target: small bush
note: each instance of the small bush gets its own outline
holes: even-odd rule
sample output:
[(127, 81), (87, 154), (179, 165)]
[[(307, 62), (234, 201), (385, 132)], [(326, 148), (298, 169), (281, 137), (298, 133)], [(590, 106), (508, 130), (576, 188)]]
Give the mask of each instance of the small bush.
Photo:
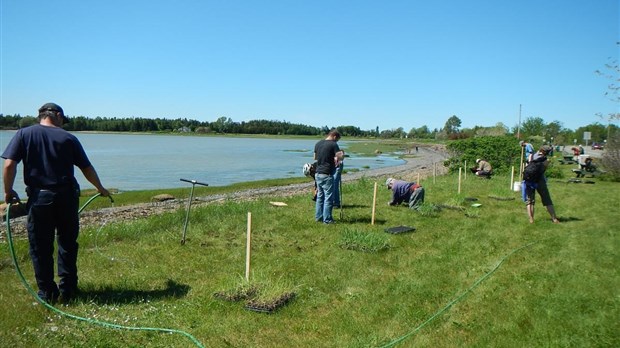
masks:
[(372, 232), (363, 232), (351, 229), (346, 229), (342, 235), (339, 245), (343, 249), (363, 251), (364, 252), (376, 252), (390, 248), (389, 247), (388, 241), (390, 236), (382, 233)]
[(609, 181), (620, 182), (620, 132), (617, 132), (611, 136), (606, 146), (605, 151), (603, 155), (601, 163), (605, 172), (604, 179)]
[(429, 203), (425, 202), (417, 206), (415, 210), (421, 215), (427, 217), (437, 217), (439, 214), (440, 210), (441, 210), (439, 206)]
[(452, 196), (442, 204), (441, 205), (442, 208), (457, 210), (464, 210), (463, 204), (465, 203), (465, 199), (464, 197), (456, 196)]

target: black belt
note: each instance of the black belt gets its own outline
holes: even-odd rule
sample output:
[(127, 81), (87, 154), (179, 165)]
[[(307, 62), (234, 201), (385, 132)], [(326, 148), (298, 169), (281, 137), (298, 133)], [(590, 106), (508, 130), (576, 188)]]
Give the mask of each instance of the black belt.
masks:
[(37, 187), (39, 186), (28, 186), (28, 189), (33, 190), (37, 190), (41, 191), (42, 190), (46, 191), (59, 192), (66, 191), (72, 189), (73, 185), (69, 184), (66, 184), (62, 185), (48, 185)]

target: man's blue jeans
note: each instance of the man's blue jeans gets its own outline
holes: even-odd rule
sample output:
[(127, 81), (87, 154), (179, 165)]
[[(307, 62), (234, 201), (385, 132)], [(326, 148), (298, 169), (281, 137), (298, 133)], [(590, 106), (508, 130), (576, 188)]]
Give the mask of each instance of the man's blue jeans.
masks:
[(315, 176), (315, 180), (317, 185), (317, 198), (315, 208), (315, 221), (332, 222), (333, 220), (332, 214), (333, 200), (333, 176), (326, 174), (318, 174), (318, 172)]
[(333, 206), (340, 207), (341, 204), (340, 199), (340, 189), (341, 179), (343, 168), (343, 164), (340, 164), (340, 166), (336, 167), (333, 177), (334, 178), (333, 187)]

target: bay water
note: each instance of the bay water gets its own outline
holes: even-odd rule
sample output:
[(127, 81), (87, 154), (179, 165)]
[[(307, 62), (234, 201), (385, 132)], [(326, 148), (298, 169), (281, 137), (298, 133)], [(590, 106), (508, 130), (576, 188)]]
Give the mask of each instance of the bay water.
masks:
[[(289, 139), (199, 136), (76, 132), (74, 135), (79, 139), (105, 187), (121, 191), (144, 190), (187, 187), (191, 185), (180, 178), (207, 183), (211, 186), (223, 186), (235, 183), (269, 179), (303, 177), (302, 165), (313, 161), (313, 151), (315, 143), (321, 139)], [(403, 164), (404, 161), (395, 157), (385, 156), (362, 157), (352, 153), (346, 153), (350, 156), (345, 159), (345, 170), (358, 169), (363, 170)], [(23, 167), (20, 163), (14, 189), (24, 199)], [(0, 131), (0, 152), (4, 150), (16, 131)], [(75, 168), (77, 179), (83, 189), (89, 189), (93, 186), (85, 179), (79, 169)], [(347, 141), (340, 140), (338, 145), (346, 151)]]

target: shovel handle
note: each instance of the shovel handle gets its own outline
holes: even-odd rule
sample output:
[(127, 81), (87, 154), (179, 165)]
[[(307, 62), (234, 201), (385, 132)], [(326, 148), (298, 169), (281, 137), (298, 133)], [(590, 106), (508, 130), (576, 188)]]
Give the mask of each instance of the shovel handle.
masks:
[(179, 180), (181, 181), (190, 183), (194, 185), (196, 184), (204, 186), (208, 186), (208, 184), (206, 183), (199, 182), (195, 180), (184, 179), (182, 178)]

